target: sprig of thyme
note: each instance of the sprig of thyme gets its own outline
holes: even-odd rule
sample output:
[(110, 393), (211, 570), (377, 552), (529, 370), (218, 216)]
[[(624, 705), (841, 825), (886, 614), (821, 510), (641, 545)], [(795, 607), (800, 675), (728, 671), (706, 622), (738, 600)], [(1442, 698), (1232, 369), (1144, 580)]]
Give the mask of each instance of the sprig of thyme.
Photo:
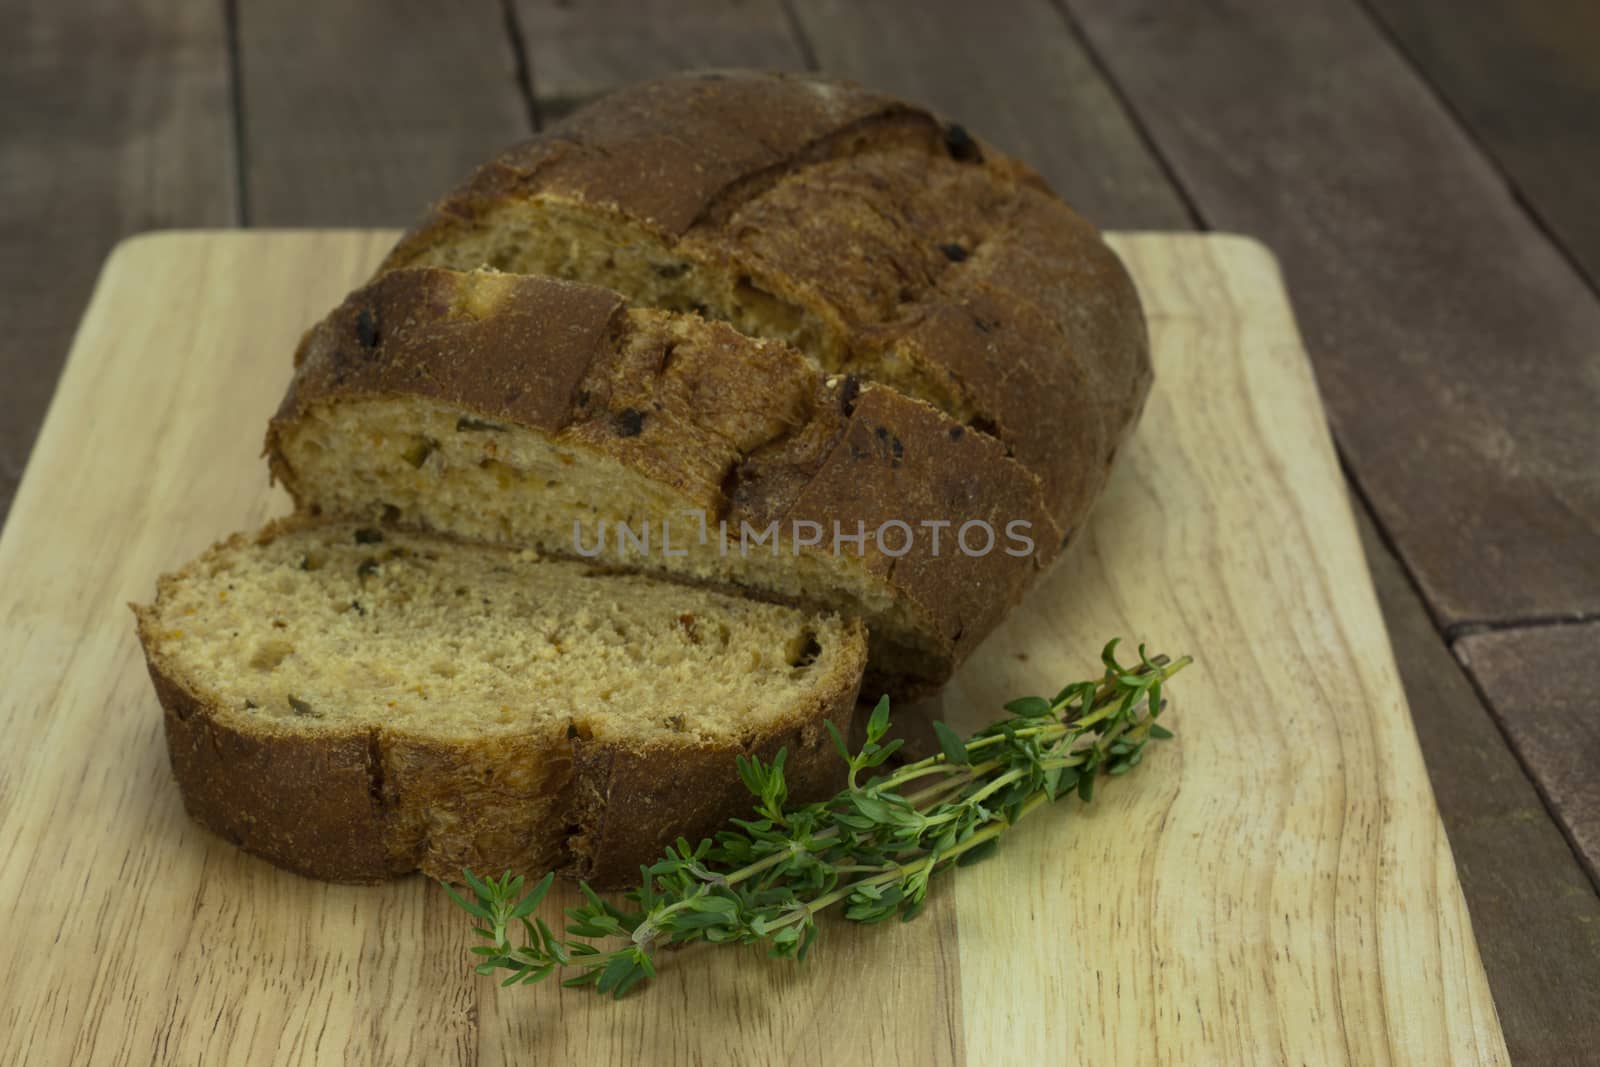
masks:
[[(641, 882), (620, 907), (580, 883), (585, 903), (568, 911), (563, 937), (534, 914), (554, 881), (549, 873), (524, 894), (522, 876), (485, 880), (463, 871), (470, 898), (445, 885), (452, 899), (479, 921), (478, 974), (508, 973), (502, 985), (539, 982), (560, 971), (572, 971), (563, 986), (586, 986), (619, 997), (655, 973), (655, 949), (694, 942), (767, 944), (771, 956), (804, 959), (818, 932), (817, 915), (839, 904), (847, 920), (875, 924), (896, 915), (908, 921), (924, 907), (931, 878), (942, 869), (979, 862), (993, 853), (1003, 832), (1041, 805), (1073, 794), (1088, 803), (1099, 775), (1121, 776), (1139, 763), (1148, 740), (1173, 736), (1155, 721), (1163, 709), (1162, 685), (1192, 660), (1148, 656), (1141, 645), (1136, 666), (1120, 665), (1113, 639), (1101, 653), (1105, 671), (1099, 679), (1066, 685), (1053, 699), (1026, 696), (1004, 705), (1009, 715), (965, 740), (941, 722), (934, 723), (941, 753), (861, 782), (862, 773), (882, 766), (902, 742), (884, 742), (890, 723), (886, 696), (870, 715), (862, 748), (853, 754), (830, 722), (833, 743), (849, 768), (848, 786), (829, 801), (788, 808), (783, 749), (769, 765), (756, 757), (737, 757), (738, 774), (756, 799), (755, 816), (693, 846), (681, 837), (655, 865), (641, 868)], [(521, 944), (512, 943), (511, 930), (520, 928)]]

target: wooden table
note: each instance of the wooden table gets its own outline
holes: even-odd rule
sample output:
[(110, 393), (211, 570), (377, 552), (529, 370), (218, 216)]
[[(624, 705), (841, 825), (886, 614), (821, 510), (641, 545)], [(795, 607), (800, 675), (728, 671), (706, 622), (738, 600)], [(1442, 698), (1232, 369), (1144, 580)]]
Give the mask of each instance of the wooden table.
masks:
[(1256, 235), (1279, 254), (1327, 404), (1430, 771), (1512, 1056), (1530, 1065), (1593, 1062), (1600, 990), (1600, 720), (1595, 707), (1600, 636), (1600, 216), (1592, 203), (1600, 140), (1600, 7), (1577, 0), (1241, 0), (1223, 7), (1150, 0), (922, 0), (913, 11), (841, 0), (685, 0), (643, 15), (621, 0), (473, 0), (467, 3), (129, 0), (0, 1), (11, 48), (0, 70), (0, 460), (0, 516), (12, 497), (96, 270), (119, 237), (163, 226), (401, 225), (479, 159), (613, 84), (689, 66), (821, 68), (929, 102), (1035, 163), (1067, 199), (1108, 229), (1225, 229)]

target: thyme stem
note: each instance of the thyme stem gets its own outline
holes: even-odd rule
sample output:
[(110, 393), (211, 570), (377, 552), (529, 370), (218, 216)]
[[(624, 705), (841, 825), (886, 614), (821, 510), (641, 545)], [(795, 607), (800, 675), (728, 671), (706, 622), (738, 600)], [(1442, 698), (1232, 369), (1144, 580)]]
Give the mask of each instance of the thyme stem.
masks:
[[(554, 880), (551, 873), (523, 894), (524, 879), (509, 874), (486, 880), (464, 871), (470, 897), (445, 886), (454, 901), (480, 922), (479, 974), (506, 973), (503, 984), (536, 983), (562, 971), (576, 972), (562, 983), (619, 996), (656, 973), (654, 949), (659, 943), (765, 943), (773, 956), (804, 958), (818, 932), (816, 916), (838, 905), (852, 922), (876, 923), (896, 915), (909, 920), (923, 907), (934, 874), (988, 857), (1006, 830), (1043, 805), (1073, 793), (1088, 803), (1099, 775), (1122, 775), (1139, 763), (1148, 740), (1173, 736), (1156, 722), (1163, 709), (1162, 685), (1192, 661), (1144, 654), (1132, 668), (1116, 662), (1114, 640), (1102, 652), (1103, 676), (1066, 686), (1052, 699), (1028, 696), (1007, 704), (1008, 715), (964, 741), (941, 723), (935, 724), (942, 752), (862, 782), (862, 776), (886, 763), (900, 742), (883, 743), (889, 728), (888, 699), (881, 701), (869, 719), (864, 746), (852, 754), (834, 729), (834, 742), (848, 769), (847, 788), (828, 801), (789, 808), (782, 750), (770, 765), (754, 757), (736, 759), (739, 774), (756, 799), (755, 815), (694, 846), (680, 838), (645, 874), (621, 907), (580, 884), (586, 903), (568, 910), (563, 937), (534, 914)], [(908, 794), (903, 787), (937, 776), (935, 780)], [(510, 940), (514, 926), (524, 934), (519, 945)]]

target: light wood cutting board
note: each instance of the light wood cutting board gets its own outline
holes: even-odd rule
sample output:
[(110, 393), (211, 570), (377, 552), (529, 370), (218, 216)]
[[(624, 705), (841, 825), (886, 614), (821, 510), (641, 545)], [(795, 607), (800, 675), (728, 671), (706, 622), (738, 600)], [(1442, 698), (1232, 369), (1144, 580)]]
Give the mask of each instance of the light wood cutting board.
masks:
[(375, 889), (321, 885), (247, 857), (187, 821), (167, 768), (158, 712), (124, 602), (151, 596), (154, 578), (220, 537), (286, 509), (258, 457), (262, 424), (279, 399), (297, 335), (369, 271), (394, 235), (383, 231), (155, 234), (123, 244), (108, 261), (0, 544), (0, 964), (4, 968), (0, 1042), (7, 1063), (295, 1062), (769, 1064), (1384, 1064), (1505, 1063), (1502, 1037), (1312, 380), (1273, 260), (1258, 244), (1228, 236), (1125, 235), (1114, 242), (1136, 275), (1151, 319), (1158, 383), (1139, 432), (1082, 541), (941, 697), (946, 716), (974, 728), (1007, 700), (1094, 672), (1100, 643), (1117, 634), (1200, 660), (1171, 687), (1177, 740), (1157, 747), (1134, 775), (1106, 783), (1091, 808), (1048, 809), (1017, 828), (994, 860), (942, 881), (921, 920), (869, 929), (829, 921), (807, 965), (769, 962), (757, 950), (696, 948), (669, 957), (660, 981), (621, 1004), (558, 988), (503, 990), (469, 972), (467, 921), (420, 876)]

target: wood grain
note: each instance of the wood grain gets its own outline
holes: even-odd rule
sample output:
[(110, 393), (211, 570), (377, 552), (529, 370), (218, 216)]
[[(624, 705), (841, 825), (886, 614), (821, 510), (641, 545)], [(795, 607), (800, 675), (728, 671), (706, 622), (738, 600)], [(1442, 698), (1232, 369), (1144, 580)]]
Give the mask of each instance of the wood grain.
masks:
[(0, 67), (0, 234), (0, 322), (5, 323), (0, 361), (0, 525), (5, 517), (101, 260), (119, 238), (146, 228), (230, 224), (236, 221), (226, 48), (221, 5), (168, 0), (85, 0), (68, 4), (0, 0), (0, 26), (5, 26), (5, 58)]
[(1346, 0), (1242, 0), (1222, 6), (1141, 0), (1065, 0), (1208, 226), (1251, 233), (1267, 242), (1281, 258), (1342, 449), (1365, 495), (1442, 624), (1600, 613), (1600, 419), (1600, 375), (1594, 374), (1600, 302), (1515, 202), (1505, 184), (1364, 13)]
[[(1456, 652), (1481, 687), (1522, 762), (1529, 768), (1595, 884), (1600, 888), (1600, 775), (1600, 716), (1595, 715), (1600, 684), (1600, 621), (1577, 625), (1539, 627), (1477, 633), (1464, 636), (1455, 645)], [(1595, 936), (1596, 958), (1600, 958), (1600, 933)]]
[(1585, 273), (1592, 286), (1600, 286), (1600, 212), (1595, 211), (1594, 184), (1600, 165), (1600, 21), (1600, 5), (1577, 0), (1365, 0), (1391, 35), (1514, 182), (1522, 202), (1541, 218), (1553, 236)]
[(780, 0), (649, 0), (514, 0), (541, 116), (549, 122), (611, 89), (687, 69), (730, 68), (805, 70), (808, 60)]
[[(1535, 787), (1455, 657), (1439, 639), (1431, 619), (1396, 558), (1382, 542), (1367, 512), (1357, 510), (1365, 549), (1436, 798), (1449, 839), (1513, 1063), (1558, 1067), (1592, 1064), (1594, 1057), (1594, 1006), (1600, 1003), (1600, 899), (1558, 826), (1551, 819)], [(1571, 683), (1573, 670), (1543, 663), (1558, 678)]]
[(1137, 439), (1082, 544), (966, 667), (941, 700), (947, 716), (966, 728), (993, 714), (1001, 700), (1091, 670), (1100, 641), (1118, 632), (1202, 657), (1174, 690), (1178, 737), (1072, 817), (1048, 812), (1019, 827), (1002, 855), (942, 886), (934, 912), (914, 924), (865, 929), (829, 922), (813, 962), (799, 969), (730, 949), (674, 955), (659, 984), (625, 1008), (554, 987), (503, 993), (466, 970), (466, 928), (420, 878), (371, 889), (334, 888), (274, 870), (188, 824), (167, 775), (156, 710), (123, 605), (211, 538), (255, 523), (284, 504), (266, 489), (254, 432), (275, 403), (298, 330), (373, 264), (388, 234), (277, 234), (152, 236), (122, 247), (107, 268), (0, 548), (0, 717), (12, 745), (0, 759), (0, 977), (8, 991), (0, 1038), (24, 1062), (288, 1062), (313, 1057), (381, 1062), (591, 1063), (630, 1057), (665, 1063), (993, 1063), (1066, 1056), (1106, 1063), (1505, 1063), (1505, 1048), (1309, 373), (1270, 255), (1238, 238), (1150, 236), (1118, 239), (1149, 305), (1159, 382)]
[(514, 54), (498, 0), (475, 0), (446, 4), (422, 0), (388, 0), (384, 4), (293, 0), (239, 0), (237, 33), (248, 223), (269, 226), (405, 225), (484, 160), (532, 131)]
[(1129, 116), (1061, 15), (1047, 0), (1024, 0), (1003, 4), (978, 4), (957, 0), (927, 0), (909, 17), (905, 8), (843, 0), (801, 0), (795, 4), (796, 17), (821, 69), (911, 99), (947, 114), (1033, 165), (1074, 208), (1105, 228), (1189, 229), (1194, 221)]

